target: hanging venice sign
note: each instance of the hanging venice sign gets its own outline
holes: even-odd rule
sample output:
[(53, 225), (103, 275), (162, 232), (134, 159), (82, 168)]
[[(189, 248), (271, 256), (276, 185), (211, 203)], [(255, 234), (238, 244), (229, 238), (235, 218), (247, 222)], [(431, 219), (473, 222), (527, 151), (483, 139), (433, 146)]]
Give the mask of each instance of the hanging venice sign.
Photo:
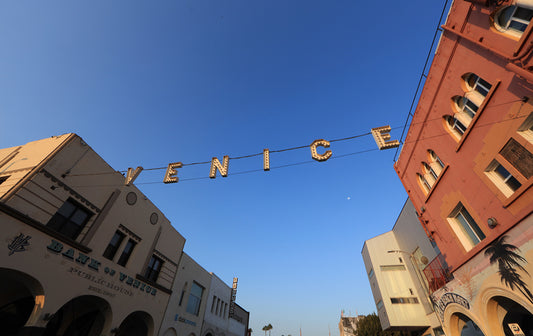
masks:
[[(371, 132), (378, 147), (381, 150), (399, 147), (400, 143), (398, 140), (390, 140), (391, 136), (388, 132), (392, 131), (390, 126), (381, 126), (383, 127), (372, 128)], [(333, 154), (331, 150), (327, 150), (321, 154), (317, 147), (330, 148), (330, 142), (323, 139), (317, 139), (312, 142), (310, 146), (311, 157), (315, 160), (321, 162), (327, 161)], [(211, 161), (209, 177), (213, 179), (216, 178), (217, 170), (222, 177), (227, 177), (229, 169), (229, 156), (225, 154), (221, 163), (217, 157), (213, 157)], [(177, 169), (182, 168), (184, 164), (181, 162), (168, 163), (163, 181), (165, 184), (176, 183), (179, 181)], [(135, 181), (142, 171), (143, 167), (139, 166), (135, 169), (129, 167), (125, 179), (125, 185), (129, 185)], [(263, 149), (263, 171), (270, 171), (270, 153), (269, 149)]]

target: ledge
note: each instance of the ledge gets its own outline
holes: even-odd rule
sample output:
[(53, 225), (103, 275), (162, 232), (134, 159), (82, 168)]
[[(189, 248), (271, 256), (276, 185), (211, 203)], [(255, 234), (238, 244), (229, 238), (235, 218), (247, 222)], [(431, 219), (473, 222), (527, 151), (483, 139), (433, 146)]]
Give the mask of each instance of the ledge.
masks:
[(173, 291), (156, 283), (150, 280), (139, 274), (136, 274), (136, 279), (142, 281), (159, 290), (165, 293), (171, 295)]
[(428, 193), (425, 198), (424, 203), (427, 203), (434, 190), (435, 190), (437, 185), (444, 175), (444, 174), (447, 170), (449, 166), (450, 165), (446, 165), (442, 170), (437, 179)]
[(503, 202), (502, 206), (505, 208), (509, 206), (516, 200), (533, 185), (533, 179), (529, 179), (527, 183), (523, 185), (510, 196)]

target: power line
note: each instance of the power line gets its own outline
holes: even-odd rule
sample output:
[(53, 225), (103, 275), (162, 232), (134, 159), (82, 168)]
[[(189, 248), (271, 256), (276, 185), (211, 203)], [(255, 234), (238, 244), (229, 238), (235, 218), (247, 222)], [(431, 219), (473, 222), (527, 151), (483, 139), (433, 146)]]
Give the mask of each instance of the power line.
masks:
[[(412, 111), (418, 96), (418, 93), (422, 82), (426, 76), (425, 74), (427, 65), (428, 65), (437, 36), (440, 30), (439, 28), (441, 24), (446, 8), (447, 8), (448, 0), (446, 0), (444, 5), (436, 28), (434, 34), (431, 45), (429, 49), (418, 83), (415, 93), (412, 100), (404, 126), (402, 132), (400, 139), (400, 142), (402, 142), (405, 131), (408, 125), (410, 119), (413, 115)], [(396, 150), (393, 161), (396, 162), (397, 155), (400, 147), (399, 146)]]
[[(351, 140), (371, 135), (371, 132), (367, 132), (347, 137), (329, 140), (330, 143)], [(519, 116), (483, 124), (477, 123), (476, 128), (492, 125), (505, 122), (512, 120), (523, 118), (523, 116)], [(408, 144), (446, 135), (450, 136), (449, 133), (445, 132), (431, 136), (427, 136), (414, 141), (402, 142), (402, 145)], [(309, 145), (304, 145), (302, 146), (298, 146), (275, 150), (271, 150), (270, 153), (277, 153), (305, 148), (309, 148)], [(102, 172), (79, 174), (69, 174), (67, 175), (73, 177), (76, 176), (82, 176), (105, 175), (117, 173), (116, 172)], [(231, 161), (236, 160), (254, 157), (263, 155), (263, 152), (229, 158)], [(411, 126), (422, 124), (438, 120), (442, 120), (441, 116), (430, 119), (417, 123), (412, 121)], [(201, 162), (184, 163), (182, 167), (189, 166), (207, 164), (211, 164), (211, 161), (203, 161)], [(150, 171), (163, 170), (167, 169), (167, 166), (162, 167), (144, 168), (143, 171)], [(355, 153), (348, 153), (350, 154), (335, 155), (330, 159), (352, 155)], [(499, 104), (497, 106), (518, 102), (523, 100), (519, 99), (508, 102)], [(402, 126), (391, 127), (391, 130), (396, 130), (402, 128)], [(496, 106), (488, 106), (484, 109), (489, 109)], [(121, 170), (120, 173), (126, 173), (128, 170)], [(271, 167), (272, 170), (279, 167)], [(188, 179), (180, 179), (180, 181), (184, 181)], [(308, 161), (309, 164), (315, 161)], [(262, 169), (258, 169), (257, 171), (262, 171)], [(287, 166), (294, 165), (295, 164), (290, 164)], [(199, 177), (194, 179), (200, 179)], [(231, 174), (235, 175), (236, 173)]]

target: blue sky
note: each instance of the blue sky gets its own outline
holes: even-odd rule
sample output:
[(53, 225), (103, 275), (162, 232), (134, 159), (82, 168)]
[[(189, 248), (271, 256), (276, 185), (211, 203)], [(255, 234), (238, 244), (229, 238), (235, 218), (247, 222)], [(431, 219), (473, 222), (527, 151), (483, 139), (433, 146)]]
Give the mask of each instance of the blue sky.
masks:
[[(170, 162), (201, 162), (225, 155), (238, 156), (309, 144), (316, 139), (331, 140), (369, 132), (371, 128), (391, 124), (393, 140), (399, 138), (444, 2), (421, 0), (407, 1), (247, 1), (163, 0), (159, 1), (49, 1), (43, 2), (5, 1), (0, 4), (0, 108), (2, 112), (1, 147), (9, 147), (63, 133), (76, 132), (115, 169), (164, 167)], [(272, 323), (272, 336), (291, 335), (317, 336), (338, 335), (338, 322), (342, 308), (348, 313), (370, 314), (375, 308), (360, 253), (365, 240), (391, 229), (407, 196), (392, 167), (395, 150), (378, 151), (371, 135), (352, 140), (332, 143), (333, 158), (325, 162), (313, 162), (308, 148), (271, 154), (271, 167), (300, 163), (304, 164), (244, 174), (233, 174), (262, 168), (262, 157), (230, 161), (229, 177), (208, 180), (209, 164), (180, 168), (181, 183), (163, 185), (163, 170), (142, 173), (135, 183), (188, 239), (184, 250), (203, 266), (230, 284), (234, 276), (239, 277), (238, 303), (250, 312), (254, 335), (262, 335), (262, 326)], [(340, 156), (367, 150), (373, 151), (347, 156)]]

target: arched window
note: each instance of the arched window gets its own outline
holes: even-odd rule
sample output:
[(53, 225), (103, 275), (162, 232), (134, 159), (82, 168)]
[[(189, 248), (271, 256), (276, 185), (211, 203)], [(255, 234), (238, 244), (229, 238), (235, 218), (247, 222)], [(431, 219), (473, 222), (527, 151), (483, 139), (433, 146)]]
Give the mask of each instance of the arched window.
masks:
[(473, 73), (468, 73), (463, 76), (463, 79), (465, 83), (468, 90), (469, 91), (476, 92), (480, 94), (481, 96), (486, 97), (492, 86), (492, 85), (482, 78), (477, 75)]
[(502, 8), (495, 14), (494, 21), (494, 25), (496, 29), (500, 31), (519, 38), (527, 28), (530, 22), (533, 17), (533, 9), (528, 6), (518, 4), (518, 5), (507, 6)]
[(417, 173), (418, 180), (421, 187), (425, 193), (426, 194), (428, 194), (431, 189), (431, 186), (425, 178), (424, 176), (423, 176), (419, 173)]
[(473, 73), (467, 73), (462, 76), (463, 83), (462, 85), (464, 93), (462, 96), (457, 95), (451, 98), (454, 112), (453, 116), (446, 115), (444, 119), (448, 128), (457, 139), (460, 139), (470, 125), (475, 116), (480, 112), (479, 109), (492, 87), (492, 85), (484, 79)]
[(437, 179), (438, 177), (438, 175), (435, 171), (428, 163), (424, 162), (422, 162), (423, 167), (426, 174), (426, 175), (430, 175), (425, 178), (429, 181), (432, 181), (432, 186)]
[(442, 160), (437, 156), (433, 150), (428, 150), (429, 166), (435, 171), (437, 175), (440, 175), (445, 166)]
[(456, 105), (456, 109), (458, 113), (463, 112), (470, 118), (470, 120), (474, 117), (478, 110), (478, 105), (466, 97), (455, 96), (453, 99)]
[(447, 115), (443, 117), (443, 118), (448, 129), (456, 138), (456, 140), (459, 140), (466, 130), (467, 128), (462, 122), (455, 117), (449, 116), (451, 115)]

